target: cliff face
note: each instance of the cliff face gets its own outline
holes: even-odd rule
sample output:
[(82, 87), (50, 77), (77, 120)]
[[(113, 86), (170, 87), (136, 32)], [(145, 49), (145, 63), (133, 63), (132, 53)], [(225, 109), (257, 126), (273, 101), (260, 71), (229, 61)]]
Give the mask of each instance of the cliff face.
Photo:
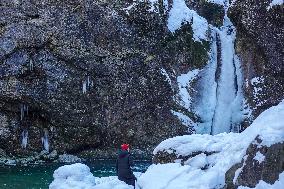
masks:
[[(115, 7), (112, 1), (105, 3), (98, 1), (47, 1), (1, 1), (0, 6), (0, 96), (0, 146), (10, 155), (29, 154), (43, 149), (41, 137), (48, 138), (50, 149), (56, 149), (62, 152), (74, 153), (89, 149), (116, 147), (123, 142), (129, 142), (134, 148), (147, 149), (152, 147), (167, 137), (184, 134), (188, 129), (170, 112), (173, 102), (172, 98), (173, 93), (160, 69), (164, 65), (171, 65), (186, 64), (188, 58), (181, 59), (171, 57), (180, 55), (190, 57), (188, 52), (169, 49), (167, 36), (173, 37), (165, 28), (162, 16), (152, 13), (145, 15), (149, 8), (149, 4), (144, 4), (128, 13), (122, 10), (130, 4)], [(169, 42), (175, 42), (174, 38)]]
[[(233, 26), (229, 23), (223, 31), (219, 30), (225, 15), (224, 7), (207, 1), (150, 1), (155, 3), (135, 1), (112, 1), (66, 0), (62, 1), (44, 0), (40, 2), (31, 0), (19, 1), (1, 0), (0, 5), (0, 146), (8, 155), (30, 155), (43, 149), (55, 149), (62, 153), (79, 153), (86, 150), (97, 150), (107, 155), (122, 142), (129, 142), (134, 149), (151, 152), (154, 146), (166, 138), (193, 132), (202, 124), (210, 125), (213, 119), (208, 115), (216, 112), (217, 105), (210, 104), (212, 98), (218, 100), (215, 85), (219, 85), (224, 56), (222, 50), (222, 33), (225, 38), (234, 36)], [(243, 86), (239, 85), (240, 75), (235, 74), (238, 70), (235, 54), (231, 54), (235, 78), (231, 78), (234, 91), (234, 98), (242, 102), (238, 95), (243, 87), (247, 103), (251, 109), (253, 118), (267, 108), (279, 102), (283, 96), (283, 23), (282, 6), (274, 6), (268, 10), (269, 1), (254, 5), (252, 1), (241, 1), (230, 7), (228, 16), (236, 27), (236, 50), (241, 59), (242, 70), (244, 77)], [(183, 2), (188, 14), (192, 14), (191, 20), (183, 20), (181, 27), (173, 32), (169, 27), (169, 20), (179, 11), (171, 11)], [(195, 40), (199, 30), (204, 31), (205, 39)], [(238, 120), (237, 129), (240, 123), (247, 125), (243, 120)], [(214, 70), (210, 66), (212, 61), (216, 64)], [(233, 120), (228, 113), (228, 123)], [(233, 39), (230, 49), (234, 51)], [(247, 107), (239, 106), (242, 112)], [(232, 111), (232, 116), (240, 113)], [(196, 26), (196, 21), (203, 23)]]
[(249, 104), (253, 109), (254, 116), (259, 115), (264, 110), (278, 103), (283, 99), (284, 75), (284, 55), (283, 51), (284, 43), (284, 26), (283, 5), (278, 5), (270, 6), (271, 0), (265, 0), (257, 2), (252, 0), (247, 0), (243, 1), (236, 1), (230, 8), (228, 14), (237, 29), (236, 49), (242, 61), (245, 82), (244, 89)]

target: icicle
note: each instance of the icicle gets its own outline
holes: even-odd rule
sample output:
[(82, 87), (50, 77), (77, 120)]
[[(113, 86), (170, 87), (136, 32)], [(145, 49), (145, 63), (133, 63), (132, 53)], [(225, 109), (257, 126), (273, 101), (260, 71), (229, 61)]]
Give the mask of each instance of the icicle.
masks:
[(86, 94), (88, 90), (90, 90), (93, 86), (94, 84), (90, 77), (91, 76), (87, 76), (87, 77), (83, 82), (82, 90), (83, 94)]
[(33, 66), (33, 62), (34, 61), (30, 60), (29, 65), (29, 70), (32, 71), (33, 71), (34, 65)]
[(87, 91), (87, 85), (86, 81), (83, 81), (83, 84), (82, 91), (84, 95)]
[(87, 86), (90, 86), (90, 76), (87, 76)]
[(48, 153), (49, 151), (49, 145), (48, 134), (48, 130), (46, 129), (44, 129), (44, 136), (41, 138), (43, 147), (44, 147), (44, 151), (45, 149)]
[(25, 130), (23, 132), (22, 130), (21, 138), (22, 136), (21, 146), (22, 148), (26, 148), (27, 147), (28, 139), (28, 132), (29, 131)]
[(22, 121), (24, 117), (24, 111), (23, 104), (21, 104), (20, 107), (20, 115)]
[(28, 105), (22, 104), (20, 106), (20, 117), (22, 121), (25, 116), (26, 115), (28, 115)]

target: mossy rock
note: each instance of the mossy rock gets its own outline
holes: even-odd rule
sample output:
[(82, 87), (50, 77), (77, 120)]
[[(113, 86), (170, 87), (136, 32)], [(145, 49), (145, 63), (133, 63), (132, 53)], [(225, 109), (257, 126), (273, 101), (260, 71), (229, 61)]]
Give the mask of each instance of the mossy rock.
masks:
[(174, 33), (170, 34), (164, 39), (163, 48), (167, 49), (169, 52), (176, 56), (180, 54), (184, 57), (183, 60), (179, 60), (182, 64), (186, 63), (186, 64), (190, 65), (190, 67), (194, 69), (198, 68), (202, 68), (207, 64), (208, 58), (208, 52), (210, 48), (210, 42), (208, 41), (203, 40), (202, 42), (194, 41), (193, 38), (193, 33), (192, 28), (190, 23), (184, 23), (181, 28)]

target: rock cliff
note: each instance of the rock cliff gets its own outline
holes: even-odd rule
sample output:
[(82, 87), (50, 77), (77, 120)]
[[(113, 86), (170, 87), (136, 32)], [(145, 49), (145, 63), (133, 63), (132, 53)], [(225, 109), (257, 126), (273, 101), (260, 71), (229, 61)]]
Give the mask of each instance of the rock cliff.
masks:
[[(160, 1), (66, 0), (62, 1), (48, 0), (39, 1), (27, 0), (0, 0), (0, 151), (7, 156), (27, 156), (43, 150), (56, 150), (60, 153), (83, 154), (94, 149), (93, 155), (106, 157), (115, 155), (115, 149), (123, 142), (129, 142), (136, 153), (141, 154), (150, 153), (155, 146), (165, 139), (173, 136), (194, 133), (198, 125), (211, 124), (213, 118), (201, 114), (198, 109), (212, 110), (206, 105), (196, 107), (201, 101), (207, 102), (210, 96), (200, 97), (208, 92), (207, 88), (217, 85), (221, 77), (222, 56), (222, 43), (220, 34), (225, 16), (225, 9), (222, 5), (203, 0), (197, 1), (184, 1), (184, 6), (195, 11), (191, 20), (183, 20), (181, 27), (173, 32), (169, 28), (169, 18), (173, 15), (172, 8), (183, 1)], [(240, 98), (242, 119), (237, 121), (236, 125), (227, 125), (231, 131), (239, 131), (245, 128), (256, 116), (269, 107), (278, 103), (283, 96), (284, 79), (283, 74), (283, 5), (269, 6), (270, 1), (265, 0), (257, 4), (249, 0), (236, 2), (228, 9), (228, 15), (236, 28), (235, 49), (241, 61), (242, 85), (237, 86), (241, 80), (234, 55), (233, 62), (235, 78), (231, 78), (237, 98), (239, 93), (244, 89), (244, 99)], [(212, 78), (206, 77), (210, 71), (210, 61), (216, 58), (216, 66)], [(196, 29), (202, 29), (206, 31), (206, 39), (196, 39)], [(223, 32), (235, 34), (230, 23)], [(206, 24), (194, 28), (195, 20), (199, 19)], [(193, 96), (193, 104), (184, 102)], [(212, 88), (213, 94), (217, 97), (217, 91)], [(245, 114), (242, 109), (250, 109)], [(232, 111), (232, 116), (240, 113)], [(234, 119), (229, 116), (228, 123)], [(212, 111), (215, 115), (216, 106)], [(192, 78), (188, 78), (191, 73)]]

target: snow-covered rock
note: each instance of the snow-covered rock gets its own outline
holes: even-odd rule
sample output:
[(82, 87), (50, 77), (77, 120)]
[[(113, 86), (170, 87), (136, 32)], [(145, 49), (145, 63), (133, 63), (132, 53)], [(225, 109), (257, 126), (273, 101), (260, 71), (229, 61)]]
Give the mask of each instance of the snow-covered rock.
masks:
[[(55, 170), (53, 175), (54, 179), (52, 183), (50, 184), (49, 189), (133, 189), (133, 187), (119, 180), (118, 180), (117, 176), (103, 177), (102, 178), (96, 177), (96, 179), (90, 171), (90, 169), (87, 165), (80, 163), (74, 163), (76, 164), (66, 165), (62, 166)], [(141, 173), (136, 173), (134, 174), (138, 177)]]
[[(156, 157), (161, 153), (166, 153), (175, 158), (172, 159), (172, 163), (152, 165), (138, 180), (139, 185), (144, 189), (161, 189), (188, 189), (186, 188), (196, 189), (205, 188), (203, 189), (222, 188), (225, 184), (225, 174), (234, 165), (241, 162), (246, 162), (245, 157), (250, 145), (255, 145), (268, 148), (276, 144), (283, 143), (284, 139), (284, 100), (279, 105), (270, 108), (264, 112), (242, 133), (222, 133), (214, 136), (210, 135), (201, 135), (197, 134), (193, 135), (175, 137), (164, 141), (153, 150)], [(256, 157), (258, 150), (253, 153), (248, 155), (248, 159), (258, 159), (251, 162), (255, 164), (261, 161), (265, 162), (267, 159), (259, 155)], [(184, 158), (183, 161), (184, 167), (179, 163), (173, 163), (177, 160)], [(278, 171), (276, 174), (281, 174), (281, 165)], [(256, 145), (254, 140), (260, 141)], [(152, 182), (155, 178), (159, 181)], [(238, 178), (233, 179), (237, 180)]]
[(95, 184), (95, 178), (91, 172), (89, 167), (85, 165), (80, 163), (76, 163), (76, 164), (69, 165), (65, 165), (60, 167), (56, 170), (55, 170), (53, 175), (54, 179), (54, 181), (50, 184), (49, 189), (71, 189), (69, 188), (76, 189), (86, 189), (91, 188), (96, 185)]

